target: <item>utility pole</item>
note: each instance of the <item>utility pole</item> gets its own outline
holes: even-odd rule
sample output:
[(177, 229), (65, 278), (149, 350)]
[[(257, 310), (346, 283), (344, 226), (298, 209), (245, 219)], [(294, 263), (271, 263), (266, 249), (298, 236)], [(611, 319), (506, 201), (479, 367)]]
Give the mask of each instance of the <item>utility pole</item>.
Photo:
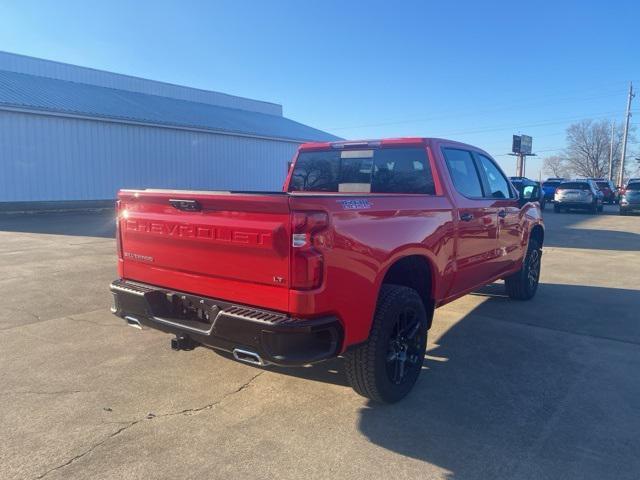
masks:
[(622, 150), (619, 173), (618, 178), (618, 185), (623, 187), (624, 173), (624, 164), (625, 160), (627, 143), (628, 133), (629, 124), (631, 115), (631, 101), (634, 96), (632, 82), (630, 82), (627, 105), (626, 114), (625, 126), (623, 135)]
[(612, 181), (613, 167), (613, 160), (614, 140), (614, 136), (615, 120), (612, 120), (611, 125), (611, 131), (610, 148), (609, 161), (608, 176), (608, 180)]

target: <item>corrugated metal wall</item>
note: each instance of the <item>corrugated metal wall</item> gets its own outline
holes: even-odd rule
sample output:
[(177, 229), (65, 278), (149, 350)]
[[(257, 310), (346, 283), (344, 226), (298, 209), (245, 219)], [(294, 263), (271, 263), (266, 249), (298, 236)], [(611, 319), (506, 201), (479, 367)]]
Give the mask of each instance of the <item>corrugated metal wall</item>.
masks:
[(0, 111), (0, 202), (113, 199), (119, 188), (237, 189), (242, 190), (280, 190), (286, 171), (287, 165), (298, 145), (291, 143), (173, 129), (141, 126), (14, 112)]
[(241, 97), (218, 92), (203, 90), (99, 70), (0, 51), (0, 69), (5, 70), (101, 86), (199, 102), (233, 108), (237, 108), (274, 115), (282, 116), (282, 106), (278, 104)]

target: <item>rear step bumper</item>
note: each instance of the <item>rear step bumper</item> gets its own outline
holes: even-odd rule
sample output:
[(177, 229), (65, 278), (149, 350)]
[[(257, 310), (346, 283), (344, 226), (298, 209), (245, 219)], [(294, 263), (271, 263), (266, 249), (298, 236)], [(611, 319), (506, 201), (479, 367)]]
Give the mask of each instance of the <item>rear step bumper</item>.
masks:
[(166, 289), (146, 284), (121, 279), (113, 282), (110, 288), (114, 298), (113, 313), (138, 327), (144, 326), (181, 336), (187, 336), (197, 343), (230, 352), (240, 349), (256, 353), (267, 362), (285, 366), (304, 365), (337, 356), (341, 348), (343, 337), (342, 326), (336, 317), (326, 317), (310, 320), (295, 319), (281, 313)]

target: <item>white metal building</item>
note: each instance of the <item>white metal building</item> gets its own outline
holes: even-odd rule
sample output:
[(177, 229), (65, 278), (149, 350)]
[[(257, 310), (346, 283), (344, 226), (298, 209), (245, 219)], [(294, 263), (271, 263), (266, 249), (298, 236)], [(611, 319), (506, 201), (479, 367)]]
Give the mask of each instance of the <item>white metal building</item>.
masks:
[(4, 52), (0, 53), (0, 206), (14, 205), (18, 202), (80, 202), (112, 200), (119, 188), (166, 188), (244, 190), (279, 190), (285, 175), (287, 164), (298, 145), (303, 142), (336, 140), (335, 136), (283, 117), (281, 105), (102, 71)]

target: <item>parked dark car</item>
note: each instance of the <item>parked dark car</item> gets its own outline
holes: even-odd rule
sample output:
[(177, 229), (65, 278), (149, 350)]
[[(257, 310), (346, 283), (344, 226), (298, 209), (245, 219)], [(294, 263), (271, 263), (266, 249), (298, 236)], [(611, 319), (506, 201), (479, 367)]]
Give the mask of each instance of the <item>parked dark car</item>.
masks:
[(624, 193), (625, 190), (627, 185), (632, 184), (630, 183), (640, 182), (640, 177), (634, 177), (627, 179), (626, 183), (625, 184), (617, 186), (616, 191), (616, 201), (619, 202)]
[(559, 212), (563, 210), (578, 209), (586, 209), (595, 214), (603, 210), (603, 206), (602, 202), (603, 196), (596, 184), (593, 180), (582, 179), (563, 182), (557, 187), (554, 199), (554, 211)]
[(510, 177), (511, 182), (518, 191), (521, 198), (526, 198), (539, 203), (541, 209), (544, 210), (546, 202), (545, 194), (539, 182), (530, 179), (526, 177), (514, 177)]
[(635, 181), (630, 181), (621, 193), (619, 205), (619, 215), (626, 215), (635, 211), (640, 211), (640, 178)]
[(542, 188), (544, 195), (545, 201), (553, 202), (556, 188), (565, 180), (560, 178), (549, 178), (542, 184)]
[(635, 183), (640, 182), (640, 177), (635, 177), (633, 178), (629, 178), (627, 181), (626, 186), (627, 186), (632, 183)]

